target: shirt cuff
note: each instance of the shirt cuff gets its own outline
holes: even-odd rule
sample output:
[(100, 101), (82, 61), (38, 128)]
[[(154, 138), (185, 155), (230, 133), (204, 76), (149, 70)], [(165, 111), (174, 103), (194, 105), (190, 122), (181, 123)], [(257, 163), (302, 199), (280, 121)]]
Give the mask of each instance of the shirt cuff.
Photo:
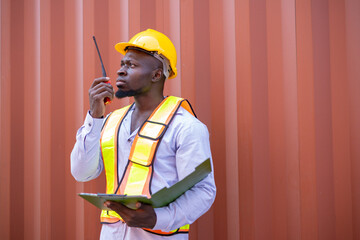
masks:
[(94, 118), (90, 115), (89, 110), (88, 112), (85, 119), (84, 125), (86, 133), (88, 133), (92, 132), (97, 133), (101, 132), (101, 131), (103, 124), (104, 119), (102, 118)]
[(164, 208), (154, 208), (157, 218), (156, 224), (155, 225), (153, 229), (155, 230), (170, 231), (172, 230), (167, 228), (169, 228), (169, 223), (171, 222), (170, 215), (167, 210), (166, 207), (162, 207)]

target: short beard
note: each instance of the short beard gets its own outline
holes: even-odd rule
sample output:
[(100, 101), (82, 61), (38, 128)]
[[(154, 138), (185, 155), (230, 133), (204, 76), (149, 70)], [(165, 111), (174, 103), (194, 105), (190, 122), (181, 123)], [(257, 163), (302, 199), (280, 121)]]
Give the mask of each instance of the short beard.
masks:
[(132, 90), (124, 91), (120, 89), (118, 89), (118, 90), (115, 94), (116, 97), (120, 99), (122, 98), (135, 96), (139, 94), (141, 92), (138, 90)]

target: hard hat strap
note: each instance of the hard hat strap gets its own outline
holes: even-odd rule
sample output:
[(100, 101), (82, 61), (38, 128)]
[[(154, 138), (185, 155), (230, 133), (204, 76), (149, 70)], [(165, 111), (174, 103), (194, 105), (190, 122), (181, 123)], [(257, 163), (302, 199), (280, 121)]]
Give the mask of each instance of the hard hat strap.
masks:
[(154, 52), (153, 56), (161, 62), (163, 66), (163, 72), (165, 76), (165, 78), (166, 80), (169, 76), (171, 72), (171, 69), (169, 60), (165, 57), (161, 55), (160, 55), (156, 52)]

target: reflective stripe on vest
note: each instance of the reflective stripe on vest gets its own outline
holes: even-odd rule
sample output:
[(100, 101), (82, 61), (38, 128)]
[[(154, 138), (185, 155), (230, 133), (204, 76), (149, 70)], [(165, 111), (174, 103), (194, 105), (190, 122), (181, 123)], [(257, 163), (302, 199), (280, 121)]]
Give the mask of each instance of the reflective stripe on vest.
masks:
[[(118, 169), (117, 165), (118, 157), (117, 147), (118, 135), (122, 121), (129, 111), (130, 106), (114, 111), (108, 118), (103, 129), (100, 142), (101, 146), (101, 151), (104, 162), (107, 186), (106, 193), (112, 194), (145, 195), (151, 198), (151, 187), (150, 185), (153, 171), (152, 166), (153, 160), (160, 141), (180, 106), (187, 110), (190, 114), (195, 115), (188, 101), (177, 97), (169, 96), (158, 106), (140, 128), (135, 138), (131, 148), (128, 164), (123, 175), (122, 180), (118, 179)], [(101, 222), (114, 223), (122, 219), (116, 212), (103, 210), (101, 214)], [(144, 229), (144, 230), (161, 235), (170, 235), (178, 233), (187, 233), (189, 230), (189, 225), (186, 225), (170, 232), (163, 232), (159, 230)]]

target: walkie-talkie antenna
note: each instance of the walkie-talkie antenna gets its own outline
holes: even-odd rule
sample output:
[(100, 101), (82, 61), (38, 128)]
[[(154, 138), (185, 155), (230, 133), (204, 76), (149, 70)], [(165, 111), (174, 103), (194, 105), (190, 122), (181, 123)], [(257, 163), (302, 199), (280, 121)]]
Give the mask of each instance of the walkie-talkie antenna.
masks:
[[(95, 36), (93, 36), (93, 39), (97, 50), (101, 65), (102, 71), (102, 73), (103, 77), (107, 77), (107, 76), (103, 62), (101, 56), (96, 40)], [(104, 100), (105, 104), (109, 104), (111, 101), (109, 97), (106, 97)], [(109, 82), (105, 82), (108, 83), (110, 84), (110, 81), (107, 81)]]
[(104, 77), (108, 76), (106, 74), (105, 68), (101, 57), (101, 56), (96, 40), (95, 36), (93, 36), (93, 39), (97, 50), (101, 65), (102, 71), (103, 78)]

